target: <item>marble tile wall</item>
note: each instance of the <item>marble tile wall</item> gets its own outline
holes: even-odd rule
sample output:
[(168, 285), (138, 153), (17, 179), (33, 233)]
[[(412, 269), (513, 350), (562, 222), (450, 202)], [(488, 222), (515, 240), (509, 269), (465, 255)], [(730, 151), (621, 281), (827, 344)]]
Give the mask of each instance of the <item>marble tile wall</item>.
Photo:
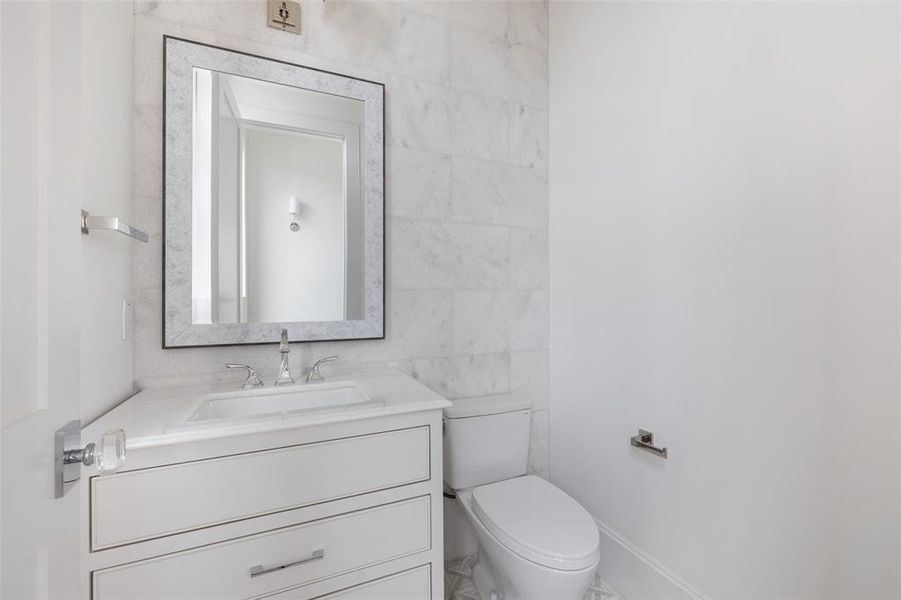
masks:
[(275, 348), (255, 346), (161, 350), (161, 224), (162, 36), (168, 34), (386, 83), (387, 195), (387, 337), (384, 341), (292, 344), (292, 368), (298, 373), (319, 356), (338, 353), (344, 366), (390, 365), (402, 369), (450, 399), (508, 392), (527, 396), (535, 409), (530, 470), (543, 474), (547, 469), (548, 350), (547, 9), (544, 1), (383, 2), (303, 0), (301, 36), (283, 33), (265, 26), (265, 1), (135, 1), (134, 203), (137, 225), (151, 233), (151, 244), (136, 246), (134, 259), (135, 317), (135, 376), (140, 386), (239, 378), (223, 368), (224, 362), (245, 362), (271, 377), (278, 363)]

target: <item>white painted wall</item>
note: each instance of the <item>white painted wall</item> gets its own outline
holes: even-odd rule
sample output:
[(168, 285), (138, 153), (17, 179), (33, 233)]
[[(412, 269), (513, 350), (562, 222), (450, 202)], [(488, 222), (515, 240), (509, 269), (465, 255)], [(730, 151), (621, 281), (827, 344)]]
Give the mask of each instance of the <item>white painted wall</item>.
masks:
[[(133, 224), (132, 198), (133, 114), (133, 59), (134, 15), (132, 3), (112, 1), (82, 2), (82, 79), (85, 92), (82, 107), (82, 159), (81, 163), (83, 208), (94, 214), (118, 216)], [(96, 232), (82, 238), (83, 277), (80, 292), (82, 317), (81, 330), (81, 373), (82, 419), (87, 423), (133, 393), (132, 272), (132, 250), (137, 242), (113, 232)], [(123, 300), (128, 303), (124, 316), (126, 340), (123, 340)]]
[[(550, 103), (551, 475), (625, 542), (618, 550), (631, 546), (715, 599), (887, 599), (899, 597), (899, 209), (899, 45), (901, 34), (898, 3), (551, 2), (550, 15)], [(690, 596), (674, 586), (642, 591), (637, 558), (631, 554), (624, 565), (602, 564), (603, 575), (631, 599)], [(638, 427), (652, 429), (672, 454), (666, 462), (628, 446)]]
[[(248, 322), (335, 321), (344, 320), (345, 296), (345, 246), (344, 149), (340, 140), (268, 128), (246, 127), (244, 131), (245, 143), (245, 213)], [(296, 232), (290, 230), (289, 199), (296, 195), (299, 205), (298, 221), (302, 228)]]

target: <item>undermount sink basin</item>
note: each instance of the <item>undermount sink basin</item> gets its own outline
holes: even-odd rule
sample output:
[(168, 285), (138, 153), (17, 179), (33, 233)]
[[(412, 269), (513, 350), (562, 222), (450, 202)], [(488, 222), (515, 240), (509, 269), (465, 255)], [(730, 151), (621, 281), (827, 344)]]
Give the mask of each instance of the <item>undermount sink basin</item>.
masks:
[(298, 385), (284, 388), (276, 388), (244, 391), (225, 394), (218, 394), (204, 401), (188, 420), (193, 422), (229, 418), (285, 415), (304, 412), (337, 410), (369, 404), (378, 406), (384, 402), (371, 400), (354, 383), (335, 383)]

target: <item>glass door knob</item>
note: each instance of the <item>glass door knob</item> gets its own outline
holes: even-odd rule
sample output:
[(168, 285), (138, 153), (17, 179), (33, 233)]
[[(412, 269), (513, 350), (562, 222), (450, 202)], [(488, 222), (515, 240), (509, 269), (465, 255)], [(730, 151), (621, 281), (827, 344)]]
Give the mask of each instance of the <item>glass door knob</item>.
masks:
[(114, 472), (120, 468), (124, 463), (126, 455), (126, 439), (124, 430), (118, 429), (105, 432), (98, 443), (90, 442), (83, 449), (77, 450), (68, 450), (64, 452), (63, 464), (69, 464), (80, 463), (86, 466), (96, 465), (101, 474)]

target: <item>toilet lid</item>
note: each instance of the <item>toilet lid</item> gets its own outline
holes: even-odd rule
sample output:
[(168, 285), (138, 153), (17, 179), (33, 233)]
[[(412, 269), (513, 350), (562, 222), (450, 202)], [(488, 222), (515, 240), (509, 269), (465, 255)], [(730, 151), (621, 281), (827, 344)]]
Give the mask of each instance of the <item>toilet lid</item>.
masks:
[(563, 570), (577, 570), (589, 567), (598, 559), (599, 539), (597, 527), (593, 519), (581, 505), (563, 491), (541, 478), (530, 475), (477, 487), (472, 492), (472, 505), (474, 513), (490, 532), (505, 546), (524, 558), (548, 567)]

